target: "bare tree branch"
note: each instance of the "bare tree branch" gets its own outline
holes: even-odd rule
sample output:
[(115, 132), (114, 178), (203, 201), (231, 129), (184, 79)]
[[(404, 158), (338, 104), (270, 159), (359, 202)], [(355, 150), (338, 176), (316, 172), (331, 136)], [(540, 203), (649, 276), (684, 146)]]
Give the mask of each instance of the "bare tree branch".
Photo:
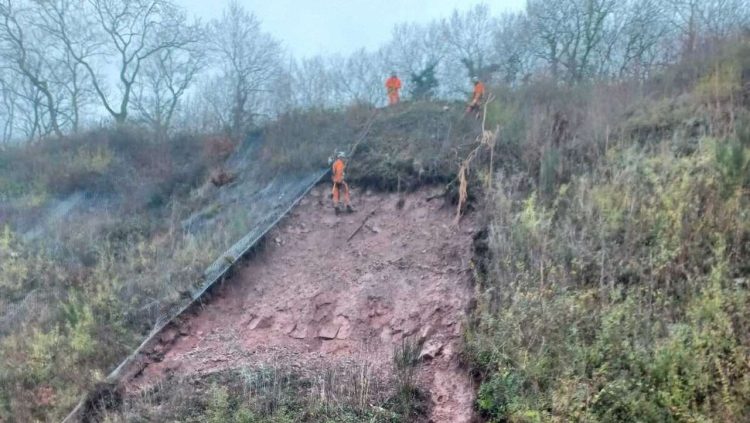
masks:
[[(229, 131), (231, 136), (238, 140), (252, 127), (254, 117), (259, 115), (262, 101), (259, 94), (270, 90), (274, 75), (280, 72), (281, 48), (278, 42), (261, 30), (259, 20), (240, 6), (237, 2), (233, 0), (223, 14), (222, 18), (212, 23), (209, 40), (211, 50), (221, 67), (221, 77), (226, 87), (224, 93), (231, 102), (227, 106), (229, 117), (222, 117), (223, 121), (229, 122)], [(226, 112), (217, 109), (216, 112), (223, 116)]]
[(0, 4), (0, 53), (9, 61), (16, 65), (13, 69), (29, 81), (44, 97), (51, 128), (57, 136), (62, 136), (62, 132), (58, 123), (58, 113), (56, 100), (52, 93), (48, 80), (49, 68), (42, 54), (31, 45), (32, 41), (27, 40), (25, 25), (18, 21), (21, 14), (28, 11), (14, 9), (11, 0), (7, 0)]

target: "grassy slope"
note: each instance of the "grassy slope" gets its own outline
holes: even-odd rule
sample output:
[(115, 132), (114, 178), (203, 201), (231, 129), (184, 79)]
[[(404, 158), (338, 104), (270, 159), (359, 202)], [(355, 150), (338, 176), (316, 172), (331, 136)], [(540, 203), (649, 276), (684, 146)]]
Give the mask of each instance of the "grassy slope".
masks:
[(670, 73), (632, 99), (633, 86), (623, 91), (616, 87), (579, 88), (567, 94), (571, 101), (563, 106), (547, 93), (509, 102), (494, 115), (499, 122), (507, 118), (522, 120), (522, 170), (503, 174), (488, 199), (488, 232), (478, 245), (481, 257), (477, 271), (480, 292), (471, 330), (466, 334), (466, 356), (481, 381), (477, 405), (487, 419), (494, 422), (584, 421), (619, 422), (642, 421), (740, 421), (750, 414), (750, 218), (750, 119), (743, 70), (750, 68), (746, 47), (734, 48), (703, 68), (698, 78), (667, 89)]
[(324, 369), (293, 369), (275, 366), (255, 370), (237, 369), (207, 375), (167, 380), (147, 392), (128, 397), (104, 414), (105, 421), (161, 421), (254, 423), (259, 422), (287, 423), (298, 422), (370, 422), (374, 423), (425, 422), (426, 398), (414, 385), (415, 370), (418, 363), (419, 347), (414, 343), (406, 342), (394, 352), (394, 376), (382, 381), (369, 373), (367, 364), (356, 362)]
[[(205, 180), (207, 169), (218, 158), (203, 154), (202, 147), (209, 144), (201, 137), (179, 136), (163, 143), (152, 142), (144, 132), (133, 130), (99, 131), (46, 143), (13, 148), (0, 152), (0, 184), (3, 188), (3, 230), (0, 234), (0, 295), (4, 319), (0, 342), (0, 420), (12, 417), (18, 421), (57, 419), (80, 397), (82, 391), (104, 376), (114, 363), (126, 355), (149, 328), (158, 312), (149, 306), (156, 298), (168, 304), (179, 299), (180, 284), (168, 284), (166, 279), (187, 282), (198, 278), (217, 245), (197, 246), (199, 239), (173, 230), (183, 212), (190, 209), (190, 192)], [(35, 239), (25, 240), (22, 234), (42, 221), (48, 210), (74, 192), (83, 192), (85, 207), (46, 228)]]

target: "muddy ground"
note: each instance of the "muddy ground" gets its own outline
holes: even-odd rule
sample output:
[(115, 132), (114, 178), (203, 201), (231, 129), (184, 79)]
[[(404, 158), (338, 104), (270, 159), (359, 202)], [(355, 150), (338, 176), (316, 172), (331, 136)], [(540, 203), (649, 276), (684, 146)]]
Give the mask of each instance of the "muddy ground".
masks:
[(439, 200), (427, 201), (438, 189), (423, 189), (406, 195), (352, 192), (356, 213), (335, 215), (330, 204), (328, 186), (322, 185), (313, 190), (268, 237), (265, 246), (236, 270), (234, 276), (217, 289), (211, 300), (196, 312), (185, 317), (179, 327), (166, 330), (150, 353), (155, 358), (127, 384), (129, 391), (142, 389), (166, 377), (205, 374), (242, 366), (257, 366), (271, 362), (300, 368), (317, 363), (366, 358), (378, 373), (391, 372), (393, 351), (406, 337), (423, 343), (418, 378), (421, 388), (429, 394), (431, 422), (473, 422), (472, 406), (475, 391), (467, 370), (460, 365), (458, 356), (466, 311), (472, 295), (470, 264), (474, 224), (469, 215), (458, 227), (453, 224), (454, 210)]

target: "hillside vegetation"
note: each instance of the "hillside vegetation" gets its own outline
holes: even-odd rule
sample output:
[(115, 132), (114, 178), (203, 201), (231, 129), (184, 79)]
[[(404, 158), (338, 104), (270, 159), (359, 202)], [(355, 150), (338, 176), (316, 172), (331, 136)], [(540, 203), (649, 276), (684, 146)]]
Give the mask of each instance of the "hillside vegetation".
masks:
[[(471, 315), (464, 357), (480, 383), (476, 407), (488, 421), (735, 421), (750, 412), (748, 287), (750, 227), (748, 208), (750, 128), (747, 107), (747, 46), (732, 46), (714, 60), (688, 64), (699, 71), (686, 80), (679, 65), (646, 84), (607, 84), (560, 86), (542, 80), (514, 89), (492, 87), (498, 98), (488, 105), (486, 128), (498, 128), (492, 173), (485, 149), (469, 167), (470, 193), (488, 226), (476, 243), (477, 304)], [(476, 146), (480, 123), (461, 118), (461, 104), (426, 102), (380, 111), (357, 107), (339, 112), (314, 111), (281, 117), (238, 146), (216, 137), (180, 137), (158, 142), (131, 130), (96, 132), (60, 142), (5, 149), (0, 156), (5, 196), (1, 283), (4, 318), (0, 370), (0, 416), (25, 420), (59, 418), (140, 341), (162, 311), (148, 308), (155, 298), (166, 309), (181, 303), (206, 266), (248, 227), (249, 221), (197, 233), (182, 230), (181, 222), (197, 210), (215, 208), (215, 196), (224, 191), (210, 184), (210, 169), (248, 165), (246, 157), (269, 158), (257, 170), (260, 180), (317, 169), (333, 149), (357, 143), (350, 178), (355, 187), (406, 191), (424, 184), (444, 184), (454, 200), (459, 162)], [(300, 399), (297, 382), (284, 385), (273, 407), (247, 401), (247, 376), (221, 375), (228, 390), (203, 381), (164, 388), (112, 417), (151, 413), (150, 407), (167, 406), (162, 417), (248, 421), (317, 421), (326, 418), (358, 419), (373, 410), (348, 403), (341, 408)], [(53, 203), (79, 191), (106, 201), (107, 211), (90, 210), (51, 228), (47, 238), (22, 237)], [(396, 406), (370, 416), (377, 421), (406, 419)], [(276, 389), (275, 382), (299, 380), (290, 374), (264, 382), (263, 389)]]
[[(225, 137), (179, 135), (161, 141), (136, 128), (96, 131), (51, 142), (10, 147), (0, 152), (0, 179), (3, 195), (0, 240), (0, 351), (0, 419), (21, 421), (56, 420), (68, 413), (83, 394), (100, 384), (112, 369), (134, 349), (151, 329), (189, 300), (191, 293), (203, 280), (204, 270), (225, 250), (257, 225), (252, 198), (270, 189), (278, 189), (277, 181), (295, 183), (297, 176), (319, 172), (334, 149), (347, 149), (359, 142), (349, 178), (356, 189), (413, 189), (424, 183), (448, 182), (454, 177), (453, 158), (476, 134), (478, 127), (461, 119), (461, 106), (445, 111), (441, 104), (419, 103), (388, 111), (357, 107), (341, 111), (314, 111), (284, 116), (264, 127), (237, 146)], [(218, 171), (236, 175), (237, 181), (218, 188), (210, 181)], [(262, 200), (273, 205), (276, 196)]]
[[(701, 1), (617, 0), (526, 1), (525, 10), (496, 16), (486, 3), (429, 22), (398, 25), (379, 50), (287, 60), (288, 52), (240, 2), (231, 2), (220, 17), (206, 23), (189, 21), (187, 11), (170, 0), (4, 1), (0, 4), (0, 422), (60, 421), (84, 398), (84, 416), (106, 421), (344, 421), (409, 422), (426, 420), (429, 405), (414, 378), (420, 346), (410, 338), (392, 356), (398, 386), (371, 386), (358, 369), (235, 369), (210, 375), (171, 379), (130, 397), (105, 378), (147, 335), (193, 299), (211, 264), (235, 261), (223, 253), (248, 233), (272, 222), (323, 172), (333, 151), (350, 152), (347, 179), (356, 193), (369, 190), (407, 193), (427, 186), (439, 193), (428, 198), (458, 211), (454, 224), (461, 226), (461, 211), (478, 223), (471, 266), (475, 295), (462, 332), (461, 364), (477, 384), (474, 411), (486, 422), (737, 422), (750, 414), (750, 0)], [(489, 95), (481, 121), (463, 113), (474, 76), (486, 82)], [(388, 108), (382, 80), (395, 69), (405, 81), (401, 103)]]
[(503, 141), (521, 160), (500, 172), (486, 201), (488, 231), (477, 243), (478, 304), (472, 315), (473, 328), (466, 333), (466, 358), (481, 381), (476, 405), (490, 422), (588, 421), (619, 422), (632, 421), (744, 421), (750, 413), (750, 209), (750, 114), (748, 110), (748, 46), (727, 48), (715, 61), (685, 64), (696, 77), (680, 80), (687, 68), (676, 67), (645, 86), (613, 85), (526, 92), (532, 100), (499, 102), (494, 118), (503, 125)]
[[(748, 112), (747, 45), (729, 45), (715, 58), (675, 66), (646, 84), (604, 84), (561, 86), (541, 80), (519, 88), (493, 87), (499, 98), (488, 105), (486, 128), (498, 128), (492, 173), (486, 148), (469, 165), (469, 189), (474, 195), (473, 205), (486, 221), (486, 229), (476, 236), (474, 270), (477, 294), (462, 356), (478, 382), (476, 407), (485, 420), (494, 422), (593, 421), (742, 421), (750, 412), (750, 313), (750, 215), (750, 116)], [(362, 407), (344, 395), (339, 403), (319, 402), (308, 396), (311, 382), (278, 369), (268, 369), (274, 376), (234, 373), (213, 376), (222, 381), (217, 386), (210, 378), (168, 383), (141, 399), (130, 399), (111, 419), (134, 415), (220, 421), (410, 421), (420, 416), (419, 394), (405, 402), (381, 402), (386, 408)], [(442, 115), (442, 104), (411, 104), (364, 119), (371, 132), (354, 157), (353, 179), (359, 186), (392, 190), (436, 182), (445, 183), (451, 193), (460, 160), (478, 145), (478, 123), (459, 119), (450, 125), (460, 127), (463, 135), (438, 148), (429, 132), (400, 132), (414, 118), (423, 126)], [(259, 393), (256, 381), (265, 381)]]

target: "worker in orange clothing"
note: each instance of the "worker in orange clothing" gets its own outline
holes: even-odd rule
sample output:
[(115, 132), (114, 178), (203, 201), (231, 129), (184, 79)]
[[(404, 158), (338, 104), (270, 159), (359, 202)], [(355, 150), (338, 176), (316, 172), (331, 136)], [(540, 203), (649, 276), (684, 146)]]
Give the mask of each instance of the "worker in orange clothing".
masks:
[(341, 191), (343, 190), (343, 202), (347, 212), (354, 212), (350, 204), (350, 194), (348, 185), (345, 181), (345, 170), (346, 164), (344, 159), (346, 155), (343, 151), (338, 151), (335, 156), (335, 159), (329, 159), (329, 163), (331, 167), (333, 187), (332, 188), (332, 195), (334, 208), (337, 214), (340, 212), (339, 203)]
[(398, 103), (400, 99), (399, 95), (399, 91), (402, 86), (401, 80), (397, 76), (395, 70), (391, 75), (386, 81), (385, 86), (387, 90), (389, 105), (392, 106)]
[(478, 120), (481, 116), (482, 100), (484, 99), (485, 91), (485, 87), (483, 83), (475, 76), (472, 80), (474, 84), (474, 88), (471, 100), (468, 105), (466, 112), (466, 114), (474, 112), (476, 117)]

